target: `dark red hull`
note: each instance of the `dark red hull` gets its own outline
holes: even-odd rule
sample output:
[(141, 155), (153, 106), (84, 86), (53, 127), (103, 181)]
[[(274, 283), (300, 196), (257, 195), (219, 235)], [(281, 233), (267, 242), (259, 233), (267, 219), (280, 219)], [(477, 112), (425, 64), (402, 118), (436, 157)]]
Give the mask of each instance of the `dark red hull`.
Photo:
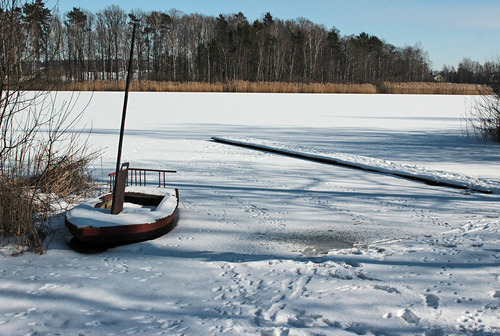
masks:
[(177, 204), (172, 214), (158, 220), (153, 223), (141, 223), (130, 225), (119, 225), (108, 227), (79, 227), (73, 224), (66, 218), (65, 225), (73, 236), (80, 241), (91, 244), (108, 245), (124, 244), (134, 242), (154, 239), (165, 234), (174, 228), (176, 224), (178, 216), (179, 192), (175, 188)]

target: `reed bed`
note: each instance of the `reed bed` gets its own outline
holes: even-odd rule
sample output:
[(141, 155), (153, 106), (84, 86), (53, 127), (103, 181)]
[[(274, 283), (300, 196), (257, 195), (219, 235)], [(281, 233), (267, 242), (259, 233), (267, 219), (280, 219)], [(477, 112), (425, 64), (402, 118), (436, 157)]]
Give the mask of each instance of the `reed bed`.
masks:
[[(386, 93), (391, 94), (437, 94), (460, 95), (471, 95), (482, 94), (490, 88), (486, 86), (471, 84), (460, 84), (425, 82), (412, 82), (408, 83), (400, 82), (384, 82), (378, 85), (368, 84), (315, 83), (261, 82), (255, 82), (238, 80), (224, 83), (190, 82), (177, 82), (147, 81), (131, 81), (130, 91), (145, 92), (229, 92), (252, 93), (308, 93), (319, 94), (323, 93), (368, 94)], [(82, 91), (125, 91), (125, 81), (89, 81), (66, 84), (57, 89), (61, 90)]]
[[(133, 81), (130, 85), (130, 91), (157, 92), (230, 92), (253, 93), (377, 93), (377, 87), (371, 84), (354, 84), (312, 83), (262, 82), (238, 81), (233, 81), (225, 83), (187, 82), (168, 82), (146, 81)], [(87, 82), (71, 83), (57, 88), (60, 90), (83, 91), (125, 91), (125, 81), (93, 81)]]
[(474, 95), (483, 94), (489, 91), (489, 87), (483, 85), (471, 84), (438, 83), (434, 82), (384, 82), (379, 88), (379, 93), (398, 94), (427, 94), (450, 95)]

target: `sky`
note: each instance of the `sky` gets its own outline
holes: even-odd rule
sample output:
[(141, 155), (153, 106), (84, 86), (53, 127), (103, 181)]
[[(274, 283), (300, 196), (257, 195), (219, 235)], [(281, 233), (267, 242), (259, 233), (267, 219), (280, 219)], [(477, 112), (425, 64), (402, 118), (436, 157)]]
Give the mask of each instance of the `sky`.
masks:
[(242, 12), (251, 21), (262, 18), (265, 13), (270, 12), (274, 18), (285, 20), (303, 17), (317, 24), (322, 24), (328, 29), (336, 27), (342, 35), (356, 35), (362, 32), (374, 35), (387, 42), (399, 47), (419, 45), (429, 54), (433, 69), (441, 70), (443, 65), (456, 66), (465, 57), (481, 63), (498, 59), (500, 55), (500, 0), (306, 0), (171, 0), (167, 1), (157, 0), (87, 0), (83, 2), (79, 0), (46, 0), (47, 7), (58, 6), (62, 13), (69, 11), (74, 7), (96, 12), (114, 4), (128, 11), (139, 8), (145, 11), (165, 11), (176, 9), (186, 14), (197, 13), (212, 16)]

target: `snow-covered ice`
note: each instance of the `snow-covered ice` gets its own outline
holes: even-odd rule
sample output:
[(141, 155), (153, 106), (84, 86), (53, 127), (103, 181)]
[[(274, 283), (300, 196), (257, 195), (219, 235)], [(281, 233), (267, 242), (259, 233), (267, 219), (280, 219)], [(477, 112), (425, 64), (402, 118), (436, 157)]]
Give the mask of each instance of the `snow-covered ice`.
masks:
[[(54, 223), (57, 231), (46, 255), (3, 256), (0, 263), (0, 335), (8, 335), (454, 335), (500, 335), (500, 265), (498, 195), (429, 185), (393, 176), (328, 165), (211, 142), (211, 136), (242, 138), (277, 144), (293, 150), (308, 149), (317, 153), (340, 153), (351, 158), (367, 158), (396, 170), (412, 167), (453, 177), (464, 176), (495, 187), (500, 182), (500, 147), (462, 136), (465, 126), (461, 118), (471, 97), (453, 96), (130, 93), (123, 158), (135, 167), (178, 170), (177, 174), (169, 175), (168, 186), (180, 188), (180, 218), (173, 231), (155, 240), (113, 248), (93, 254), (80, 254), (65, 245), (70, 238), (61, 215)], [(89, 141), (104, 151), (101, 159), (94, 163), (94, 175), (104, 181), (114, 168), (123, 93), (94, 93), (80, 127), (93, 129)], [(91, 94), (81, 93), (75, 110), (89, 102)], [(58, 100), (70, 94), (60, 92)]]

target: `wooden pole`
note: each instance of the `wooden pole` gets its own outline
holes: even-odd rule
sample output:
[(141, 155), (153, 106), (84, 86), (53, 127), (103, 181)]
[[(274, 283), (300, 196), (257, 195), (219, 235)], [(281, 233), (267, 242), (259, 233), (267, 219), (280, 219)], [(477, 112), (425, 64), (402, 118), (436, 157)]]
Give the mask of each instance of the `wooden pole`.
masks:
[(112, 214), (116, 214), (120, 212), (115, 213), (116, 205), (118, 201), (117, 197), (118, 178), (120, 170), (122, 149), (124, 132), (125, 123), (128, 100), (128, 96), (130, 83), (131, 78), (133, 53), (135, 38), (136, 27), (137, 23), (133, 21), (133, 28), (132, 37), (128, 67), (124, 100), (120, 132), (116, 165), (115, 176), (115, 182), (113, 192)]

